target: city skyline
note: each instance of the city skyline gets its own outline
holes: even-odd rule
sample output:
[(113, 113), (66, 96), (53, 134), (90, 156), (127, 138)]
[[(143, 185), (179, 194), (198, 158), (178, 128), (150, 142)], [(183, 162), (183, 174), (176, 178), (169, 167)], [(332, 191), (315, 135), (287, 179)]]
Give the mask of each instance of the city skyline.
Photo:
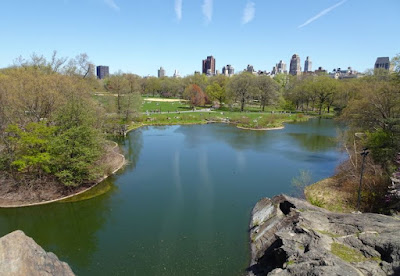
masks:
[[(81, 53), (87, 53), (92, 63), (109, 65), (111, 74), (120, 70), (144, 76), (157, 74), (156, 69), (162, 64), (169, 77), (177, 69), (183, 77), (201, 69), (198, 61), (211, 54), (217, 59), (217, 64), (230, 64), (241, 70), (251, 64), (258, 70), (271, 71), (273, 67), (280, 59), (289, 65), (291, 56), (296, 53), (304, 60), (309, 55), (312, 59), (314, 68), (323, 67), (330, 71), (334, 68), (346, 68), (350, 66), (361, 72), (372, 68), (377, 57), (393, 57), (400, 52), (400, 38), (395, 35), (400, 26), (400, 22), (396, 13), (400, 8), (400, 2), (396, 0), (388, 0), (382, 3), (376, 1), (336, 0), (298, 2), (294, 1), (275, 1), (245, 0), (233, 3), (227, 0), (213, 1), (158, 1), (154, 0), (138, 2), (122, 0), (66, 0), (54, 1), (46, 0), (39, 2), (23, 0), (5, 2), (2, 6), (5, 12), (0, 19), (0, 26), (8, 26), (3, 28), (3, 42), (0, 54), (0, 68), (7, 67), (19, 56), (28, 57), (34, 52), (49, 58), (53, 50), (57, 50), (60, 56), (73, 57)], [(376, 17), (377, 13), (385, 13), (384, 19)], [(385, 40), (375, 39), (384, 36)], [(267, 24), (272, 27), (263, 28)], [(221, 70), (222, 66), (215, 68)]]

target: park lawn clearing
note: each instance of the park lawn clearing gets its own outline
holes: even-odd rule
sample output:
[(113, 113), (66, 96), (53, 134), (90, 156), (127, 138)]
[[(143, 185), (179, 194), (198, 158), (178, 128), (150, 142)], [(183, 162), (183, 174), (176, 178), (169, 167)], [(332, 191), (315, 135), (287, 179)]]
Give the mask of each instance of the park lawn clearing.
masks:
[(186, 102), (189, 100), (179, 99), (174, 99), (158, 98), (143, 98), (144, 101), (159, 102)]

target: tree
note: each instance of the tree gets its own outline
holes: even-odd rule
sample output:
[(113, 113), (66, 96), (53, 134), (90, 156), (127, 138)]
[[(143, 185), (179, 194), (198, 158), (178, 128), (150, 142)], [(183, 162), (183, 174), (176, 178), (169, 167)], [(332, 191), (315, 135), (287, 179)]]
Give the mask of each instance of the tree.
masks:
[(150, 94), (151, 93), (154, 98), (155, 94), (159, 94), (161, 91), (161, 83), (160, 79), (154, 77), (150, 77), (146, 79), (145, 84), (145, 90), (146, 94)]
[(213, 100), (218, 100), (221, 107), (226, 98), (226, 93), (225, 88), (220, 86), (217, 82), (215, 82), (208, 86), (207, 85), (206, 91), (207, 95)]
[(127, 79), (123, 77), (122, 73), (114, 75), (113, 75), (109, 77), (109, 78), (105, 80), (105, 88), (109, 91), (113, 93), (114, 93), (117, 98), (116, 104), (117, 108), (117, 114), (119, 115), (122, 113), (123, 109), (123, 95), (127, 93), (129, 90), (129, 83)]
[(331, 98), (332, 100), (335, 96), (337, 91), (338, 91), (337, 80), (331, 78), (326, 76), (318, 76), (314, 81), (310, 83), (310, 88), (312, 92), (316, 97), (319, 111), (319, 115), (321, 115), (324, 104), (328, 103)]
[(98, 170), (93, 163), (100, 157), (104, 141), (101, 131), (96, 126), (97, 115), (94, 108), (91, 108), (90, 102), (83, 100), (76, 91), (72, 91), (68, 96), (68, 101), (58, 112), (55, 122), (57, 129), (56, 136), (51, 142), (50, 154), (52, 155), (52, 171), (65, 186), (77, 186), (86, 181), (92, 181), (98, 177)]
[(184, 98), (188, 100), (191, 106), (204, 106), (204, 105), (206, 101), (206, 96), (202, 90), (198, 85), (194, 84), (189, 84), (191, 85), (188, 85), (183, 94)]
[(269, 104), (270, 104), (277, 99), (278, 95), (279, 86), (278, 83), (268, 76), (258, 76), (254, 81), (254, 91), (256, 98), (258, 98), (263, 111), (265, 110), (265, 106)]
[(48, 126), (43, 122), (35, 123), (31, 122), (24, 129), (16, 125), (9, 125), (6, 130), (7, 147), (12, 148), (10, 159), (10, 167), (20, 172), (36, 173), (39, 178), (44, 173), (49, 173), (50, 171), (51, 157), (49, 152), (51, 137), (54, 133), (56, 128)]
[(240, 109), (243, 113), (245, 105), (250, 96), (250, 91), (252, 83), (254, 76), (249, 73), (245, 72), (238, 75), (233, 76), (227, 86), (228, 94), (230, 98), (236, 100), (240, 102)]

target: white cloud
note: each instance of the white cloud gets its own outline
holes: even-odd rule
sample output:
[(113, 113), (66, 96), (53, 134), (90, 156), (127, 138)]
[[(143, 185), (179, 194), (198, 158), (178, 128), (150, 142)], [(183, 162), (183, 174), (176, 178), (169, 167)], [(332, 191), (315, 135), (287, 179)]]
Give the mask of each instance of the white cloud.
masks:
[(120, 9), (120, 7), (113, 1), (115, 0), (104, 0), (105, 3), (110, 7), (116, 11), (119, 11)]
[(246, 24), (253, 20), (255, 16), (255, 3), (251, 1), (248, 1), (244, 10), (242, 21), (242, 24)]
[(212, 21), (213, 5), (213, 0), (204, 0), (202, 7), (203, 14), (205, 17), (207, 23), (211, 22)]
[(175, 0), (175, 12), (178, 20), (180, 21), (182, 17), (182, 4), (183, 0)]
[(331, 11), (345, 3), (348, 0), (343, 0), (338, 3), (322, 11), (315, 16), (309, 19), (304, 23), (298, 26), (298, 28), (302, 28), (316, 20), (321, 17), (325, 15)]

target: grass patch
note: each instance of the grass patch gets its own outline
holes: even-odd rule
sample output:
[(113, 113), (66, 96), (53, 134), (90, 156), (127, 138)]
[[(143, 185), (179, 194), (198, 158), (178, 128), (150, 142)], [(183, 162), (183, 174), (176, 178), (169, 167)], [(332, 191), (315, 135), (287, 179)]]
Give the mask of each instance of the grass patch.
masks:
[(332, 243), (331, 246), (331, 253), (337, 256), (343, 260), (347, 262), (362, 262), (368, 260), (368, 258), (367, 258), (358, 251), (342, 244), (336, 243)]
[(279, 115), (268, 113), (249, 113), (227, 112), (216, 111), (212, 112), (195, 112), (163, 114), (156, 114), (142, 115), (136, 118), (133, 123), (128, 129), (133, 129), (139, 126), (148, 125), (168, 125), (191, 124), (203, 124), (211, 121), (214, 122), (226, 122), (234, 124), (240, 127), (255, 129), (271, 128), (282, 127), (285, 122), (292, 122), (300, 120), (307, 120), (309, 117), (302, 116), (298, 116), (303, 114), (279, 114)]
[(144, 99), (141, 108), (141, 112), (151, 111), (172, 112), (186, 111), (191, 110), (191, 108), (187, 103), (183, 101), (181, 102), (168, 102), (148, 101), (144, 100), (147, 98), (142, 98)]
[(289, 260), (286, 264), (287, 266), (295, 264), (295, 261), (293, 260)]
[(315, 230), (318, 232), (324, 235), (326, 235), (331, 237), (333, 238), (337, 238), (341, 236), (324, 230)]
[(312, 204), (316, 206), (324, 208), (333, 212), (349, 213), (354, 210), (354, 206), (351, 205), (350, 195), (344, 191), (340, 189), (336, 182), (335, 178), (327, 178), (311, 185), (306, 187), (304, 191), (305, 196), (307, 200)]

